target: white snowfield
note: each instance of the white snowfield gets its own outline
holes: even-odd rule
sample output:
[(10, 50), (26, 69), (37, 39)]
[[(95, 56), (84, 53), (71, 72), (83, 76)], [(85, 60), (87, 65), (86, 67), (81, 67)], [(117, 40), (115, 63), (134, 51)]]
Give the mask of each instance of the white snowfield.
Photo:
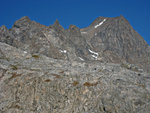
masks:
[(94, 27), (96, 28), (102, 25), (106, 20), (105, 18), (104, 20)]
[(61, 53), (67, 53), (67, 50), (60, 50)]

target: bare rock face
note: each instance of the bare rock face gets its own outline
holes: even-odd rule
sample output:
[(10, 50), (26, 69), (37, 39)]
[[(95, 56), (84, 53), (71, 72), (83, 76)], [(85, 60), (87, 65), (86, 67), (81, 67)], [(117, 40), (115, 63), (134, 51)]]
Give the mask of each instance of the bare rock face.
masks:
[(88, 27), (81, 30), (83, 33), (88, 39), (89, 44), (91, 45), (94, 50), (100, 53), (101, 53), (101, 57), (106, 61), (116, 63), (124, 62), (125, 61), (129, 63), (137, 65), (142, 68), (148, 71), (149, 71), (149, 64), (150, 62), (148, 48), (149, 47), (148, 45), (142, 37), (134, 30), (126, 19), (122, 16), (114, 18), (106, 18), (102, 17), (98, 18)]
[(6, 27), (6, 25), (5, 27), (4, 25), (0, 27), (0, 41), (4, 43), (6, 43), (10, 45), (12, 45), (13, 41), (13, 35), (11, 35), (9, 31)]
[(17, 21), (16, 21), (14, 25), (10, 31), (15, 37), (13, 44), (13, 46), (24, 50), (31, 53), (32, 54), (36, 53), (43, 54), (49, 57), (56, 58), (60, 58), (60, 59), (64, 57), (59, 51), (59, 48), (52, 43), (50, 39), (54, 35), (51, 33), (55, 30), (50, 29), (50, 28), (35, 22), (30, 20), (28, 17), (24, 17)]
[(3, 54), (0, 59), (1, 64), (0, 65), (0, 112), (3, 113), (53, 113), (77, 113), (75, 112), (84, 113), (100, 113), (98, 112), (106, 113), (110, 112), (111, 113), (120, 113), (124, 112), (129, 113), (148, 113), (150, 109), (150, 74), (143, 72), (139, 70), (133, 71), (129, 68), (124, 65), (107, 63), (93, 62), (80, 62), (74, 61), (70, 62), (66, 60), (62, 60), (54, 59), (41, 55), (32, 55), (26, 52), (13, 47), (3, 43), (0, 43), (0, 49), (1, 55)]
[(0, 113), (149, 113), (150, 109), (150, 67), (150, 48), (141, 36), (134, 30), (126, 19), (122, 16), (113, 18), (99, 17), (88, 27), (81, 29), (74, 25), (70, 25), (69, 29), (65, 29), (59, 24), (58, 19), (52, 26), (45, 26), (31, 20), (27, 17), (23, 17), (15, 22), (12, 28), (8, 30), (5, 26), (0, 26)]
[[(80, 29), (74, 25), (70, 25), (69, 29), (65, 29), (59, 24), (58, 20), (52, 25), (48, 27), (35, 22), (36, 21), (31, 21), (28, 17), (24, 17), (16, 21), (11, 29), (9, 31), (4, 25), (0, 29), (0, 41), (21, 49), (28, 52), (32, 54), (37, 53), (45, 55), (52, 58), (59, 59), (76, 60), (93, 61), (97, 60), (102, 62), (121, 63), (128, 62), (126, 63), (134, 64), (148, 72), (150, 71), (150, 57), (149, 46), (145, 41), (132, 27), (129, 23), (123, 16), (113, 18), (99, 17), (90, 25), (86, 28)], [(91, 53), (90, 50), (96, 53), (96, 54)]]

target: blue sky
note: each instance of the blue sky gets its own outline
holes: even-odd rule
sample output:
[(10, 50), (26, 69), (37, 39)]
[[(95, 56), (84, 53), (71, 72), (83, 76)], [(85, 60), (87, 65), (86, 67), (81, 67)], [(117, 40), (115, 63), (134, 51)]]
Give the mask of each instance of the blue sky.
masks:
[(48, 26), (49, 25), (53, 24), (56, 19), (58, 19), (60, 23), (64, 28), (68, 28), (70, 24), (73, 24), (81, 28), (86, 27), (99, 16), (109, 17), (113, 17), (123, 15), (130, 23), (133, 27), (148, 43), (150, 46), (150, 0), (0, 0), (0, 26), (5, 25), (9, 28), (11, 28), (14, 22), (24, 16), (29, 16), (31, 20), (34, 20), (40, 23)]

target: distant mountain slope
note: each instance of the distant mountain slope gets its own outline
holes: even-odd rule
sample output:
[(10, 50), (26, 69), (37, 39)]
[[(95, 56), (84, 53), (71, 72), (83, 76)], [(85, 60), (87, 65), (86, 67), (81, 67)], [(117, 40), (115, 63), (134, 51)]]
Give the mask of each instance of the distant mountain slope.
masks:
[(19, 48), (32, 54), (36, 53), (45, 55), (49, 57), (57, 59), (61, 59), (73, 61), (83, 61), (87, 62), (92, 61), (102, 62), (123, 63), (128, 63), (136, 65), (140, 68), (142, 68), (146, 71), (150, 71), (150, 48), (143, 38), (135, 31), (129, 23), (122, 15), (118, 17), (112, 18), (103, 17), (99, 17), (89, 26), (85, 28), (81, 29), (74, 25), (70, 25), (69, 29), (65, 29), (59, 24), (58, 19), (52, 26), (45, 26), (38, 23), (34, 21), (31, 21), (28, 17), (24, 17), (16, 21), (11, 29), (9, 31), (4, 25), (0, 29), (0, 42), (6, 43), (12, 46)]

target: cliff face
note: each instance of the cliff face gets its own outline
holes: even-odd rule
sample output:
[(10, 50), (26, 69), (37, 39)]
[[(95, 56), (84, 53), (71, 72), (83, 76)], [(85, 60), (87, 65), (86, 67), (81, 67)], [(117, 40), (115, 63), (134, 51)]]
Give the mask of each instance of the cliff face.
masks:
[(69, 29), (65, 29), (59, 24), (58, 19), (52, 26), (45, 26), (31, 20), (27, 17), (23, 17), (15, 22), (12, 28), (8, 30), (5, 26), (0, 27), (0, 113), (124, 113), (149, 113), (150, 109), (150, 64), (150, 48), (141, 36), (137, 33), (123, 16), (112, 18), (101, 17), (97, 18), (91, 25), (85, 28), (81, 29), (74, 25), (70, 25)]
[[(149, 70), (149, 62), (150, 62), (148, 49), (148, 45), (140, 35), (134, 30), (126, 19), (122, 16), (114, 18), (98, 18), (88, 27), (80, 30), (83, 32), (84, 36), (88, 38), (88, 41), (92, 48), (94, 50), (102, 54), (101, 55), (101, 56), (105, 61), (117, 63), (123, 62), (125, 61), (132, 64), (135, 64), (143, 68), (145, 68), (145, 70)], [(101, 25), (98, 24), (100, 23)]]

